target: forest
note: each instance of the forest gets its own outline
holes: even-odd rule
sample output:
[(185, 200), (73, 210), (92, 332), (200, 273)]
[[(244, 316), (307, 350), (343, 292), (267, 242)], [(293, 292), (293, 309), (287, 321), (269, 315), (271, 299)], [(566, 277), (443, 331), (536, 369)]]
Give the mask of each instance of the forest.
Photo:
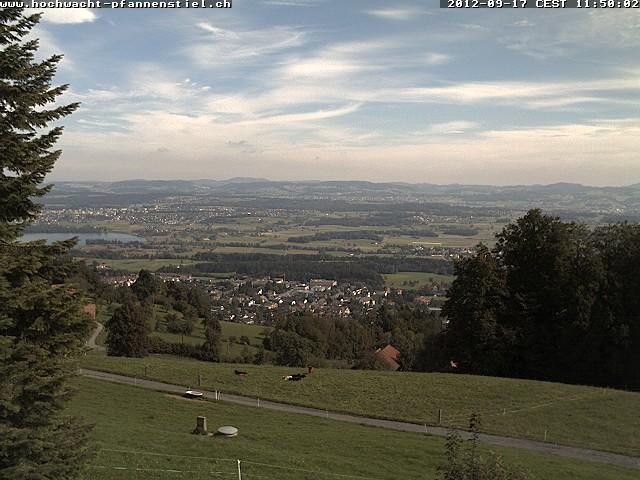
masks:
[(640, 381), (640, 225), (623, 223), (592, 228), (544, 214), (539, 210), (532, 210), (497, 234), (497, 243), (493, 249), (480, 245), (475, 256), (458, 262), (455, 267), (455, 278), (442, 312), (448, 322), (447, 328), (438, 339), (437, 347), (441, 357), (432, 359), (437, 365), (452, 360), (460, 372), (610, 386), (639, 388)]

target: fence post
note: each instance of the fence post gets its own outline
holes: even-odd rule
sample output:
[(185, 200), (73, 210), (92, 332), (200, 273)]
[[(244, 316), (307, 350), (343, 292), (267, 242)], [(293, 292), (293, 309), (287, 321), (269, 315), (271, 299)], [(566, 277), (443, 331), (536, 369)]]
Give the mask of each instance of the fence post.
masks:
[(442, 409), (438, 409), (438, 425), (441, 425), (442, 423)]
[(237, 461), (238, 479), (238, 480), (242, 480), (241, 471), (241, 462), (239, 458)]

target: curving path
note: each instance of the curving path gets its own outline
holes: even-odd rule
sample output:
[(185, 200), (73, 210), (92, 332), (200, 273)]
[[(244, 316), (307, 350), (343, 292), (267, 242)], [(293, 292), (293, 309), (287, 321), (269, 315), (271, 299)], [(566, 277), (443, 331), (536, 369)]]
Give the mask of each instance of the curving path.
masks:
[(105, 351), (105, 348), (96, 344), (96, 340), (97, 338), (104, 328), (103, 324), (99, 322), (94, 322), (96, 323), (96, 327), (90, 337), (86, 342), (87, 347), (93, 350), (98, 351)]
[[(297, 406), (283, 403), (262, 400), (250, 397), (222, 393), (218, 392), (218, 399), (232, 403), (281, 411), (329, 418), (335, 420), (396, 430), (430, 434), (445, 437), (451, 430), (446, 428), (421, 425), (405, 422), (385, 420), (348, 414), (336, 413), (314, 408)], [(640, 469), (640, 458), (588, 449), (495, 435), (479, 434), (479, 440), (488, 444), (522, 449), (584, 460), (588, 460), (630, 468)], [(186, 391), (185, 387), (161, 382), (139, 379), (132, 377), (86, 369), (81, 369), (80, 374), (90, 378), (138, 386), (159, 391), (182, 394)], [(199, 389), (207, 399), (216, 400), (216, 393)], [(455, 430), (463, 438), (469, 438), (471, 433), (461, 430)]]

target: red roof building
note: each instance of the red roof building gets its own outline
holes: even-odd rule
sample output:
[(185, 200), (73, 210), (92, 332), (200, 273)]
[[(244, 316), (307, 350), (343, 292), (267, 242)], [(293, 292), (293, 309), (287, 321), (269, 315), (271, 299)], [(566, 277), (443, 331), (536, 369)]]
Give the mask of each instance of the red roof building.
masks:
[(384, 347), (377, 349), (375, 353), (376, 356), (386, 363), (391, 370), (397, 370), (401, 367), (397, 361), (400, 355), (400, 351), (399, 351), (394, 347), (389, 344)]

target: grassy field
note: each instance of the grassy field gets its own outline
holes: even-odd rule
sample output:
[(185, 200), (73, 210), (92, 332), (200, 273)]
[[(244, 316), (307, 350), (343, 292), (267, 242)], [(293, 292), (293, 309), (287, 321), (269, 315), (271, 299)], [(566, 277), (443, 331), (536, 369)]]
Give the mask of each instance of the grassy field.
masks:
[(444, 275), (432, 273), (418, 272), (400, 272), (393, 274), (387, 274), (383, 275), (385, 280), (385, 286), (406, 289), (418, 289), (430, 284), (442, 282), (445, 283), (451, 283), (455, 277), (451, 275)]
[(84, 261), (89, 265), (94, 261), (100, 264), (104, 263), (113, 269), (118, 270), (122, 270), (134, 273), (138, 272), (142, 269), (146, 269), (151, 271), (155, 271), (164, 266), (169, 266), (190, 265), (197, 262), (192, 260), (168, 259), (105, 259), (95, 258), (79, 257), (76, 259)]
[[(142, 377), (147, 365), (149, 378), (187, 386), (195, 384), (200, 373), (203, 378), (202, 388), (246, 395), (343, 412), (436, 425), (438, 418), (438, 409), (442, 409), (443, 425), (465, 427), (471, 413), (476, 412), (482, 417), (482, 431), (538, 440), (546, 439), (551, 442), (640, 456), (640, 416), (640, 394), (606, 389), (541, 382), (462, 375), (319, 369), (303, 382), (283, 382), (281, 376), (301, 370), (292, 368), (209, 363), (167, 356), (152, 356), (142, 359), (130, 359), (113, 357), (91, 352), (81, 361), (84, 367)], [(243, 379), (233, 374), (234, 367), (248, 370), (250, 375)]]
[[(271, 328), (257, 325), (249, 325), (232, 322), (221, 321), (222, 336), (221, 353), (223, 360), (233, 359), (241, 356), (245, 345), (239, 343), (241, 336), (247, 336), (249, 339), (248, 349), (251, 354), (255, 354), (258, 346), (262, 345), (264, 336), (262, 332), (271, 330)], [(153, 332), (151, 336), (157, 336), (170, 343), (183, 343), (196, 345), (200, 345), (205, 341), (203, 325), (198, 322), (194, 327), (194, 332), (190, 335), (183, 335), (166, 332)], [(230, 337), (236, 337), (234, 342), (229, 341)]]
[[(221, 321), (222, 337), (221, 352), (223, 360), (227, 360), (236, 359), (241, 356), (245, 345), (239, 343), (241, 337), (246, 335), (249, 339), (248, 349), (251, 354), (255, 354), (262, 344), (264, 336), (264, 332), (271, 330), (271, 328), (257, 325), (249, 325), (232, 322)], [(204, 328), (201, 322), (196, 322), (192, 335), (183, 335), (166, 332), (162, 332), (152, 331), (151, 335), (156, 336), (167, 342), (174, 343), (183, 343), (195, 345), (200, 345), (205, 341), (204, 332)], [(114, 309), (117, 308), (118, 304), (114, 304), (109, 307), (101, 304), (98, 308), (98, 312), (96, 320), (104, 325), (112, 315)], [(156, 317), (150, 321), (150, 327), (154, 329), (157, 317), (162, 319), (167, 313), (167, 309), (159, 305), (155, 305), (155, 313)], [(104, 328), (96, 340), (97, 345), (105, 345), (107, 332)], [(235, 337), (235, 342), (229, 342), (230, 337)]]
[[(366, 478), (372, 480), (411, 479), (431, 480), (436, 478), (437, 468), (443, 461), (443, 439), (420, 434), (398, 432), (338, 422), (332, 420), (228, 404), (192, 400), (139, 388), (80, 378), (75, 381), (78, 393), (69, 406), (68, 412), (82, 417), (95, 425), (91, 434), (98, 449), (97, 455), (91, 462), (87, 478), (102, 480), (131, 479), (186, 479), (237, 478), (237, 459), (241, 459), (242, 479), (287, 480), (312, 480), (338, 478)], [(510, 449), (499, 449), (505, 462), (530, 470), (533, 480), (631, 480), (637, 478), (637, 471), (595, 463)], [(210, 431), (222, 425), (235, 425), (239, 430), (239, 435), (233, 439), (190, 435), (198, 415), (207, 416)]]

